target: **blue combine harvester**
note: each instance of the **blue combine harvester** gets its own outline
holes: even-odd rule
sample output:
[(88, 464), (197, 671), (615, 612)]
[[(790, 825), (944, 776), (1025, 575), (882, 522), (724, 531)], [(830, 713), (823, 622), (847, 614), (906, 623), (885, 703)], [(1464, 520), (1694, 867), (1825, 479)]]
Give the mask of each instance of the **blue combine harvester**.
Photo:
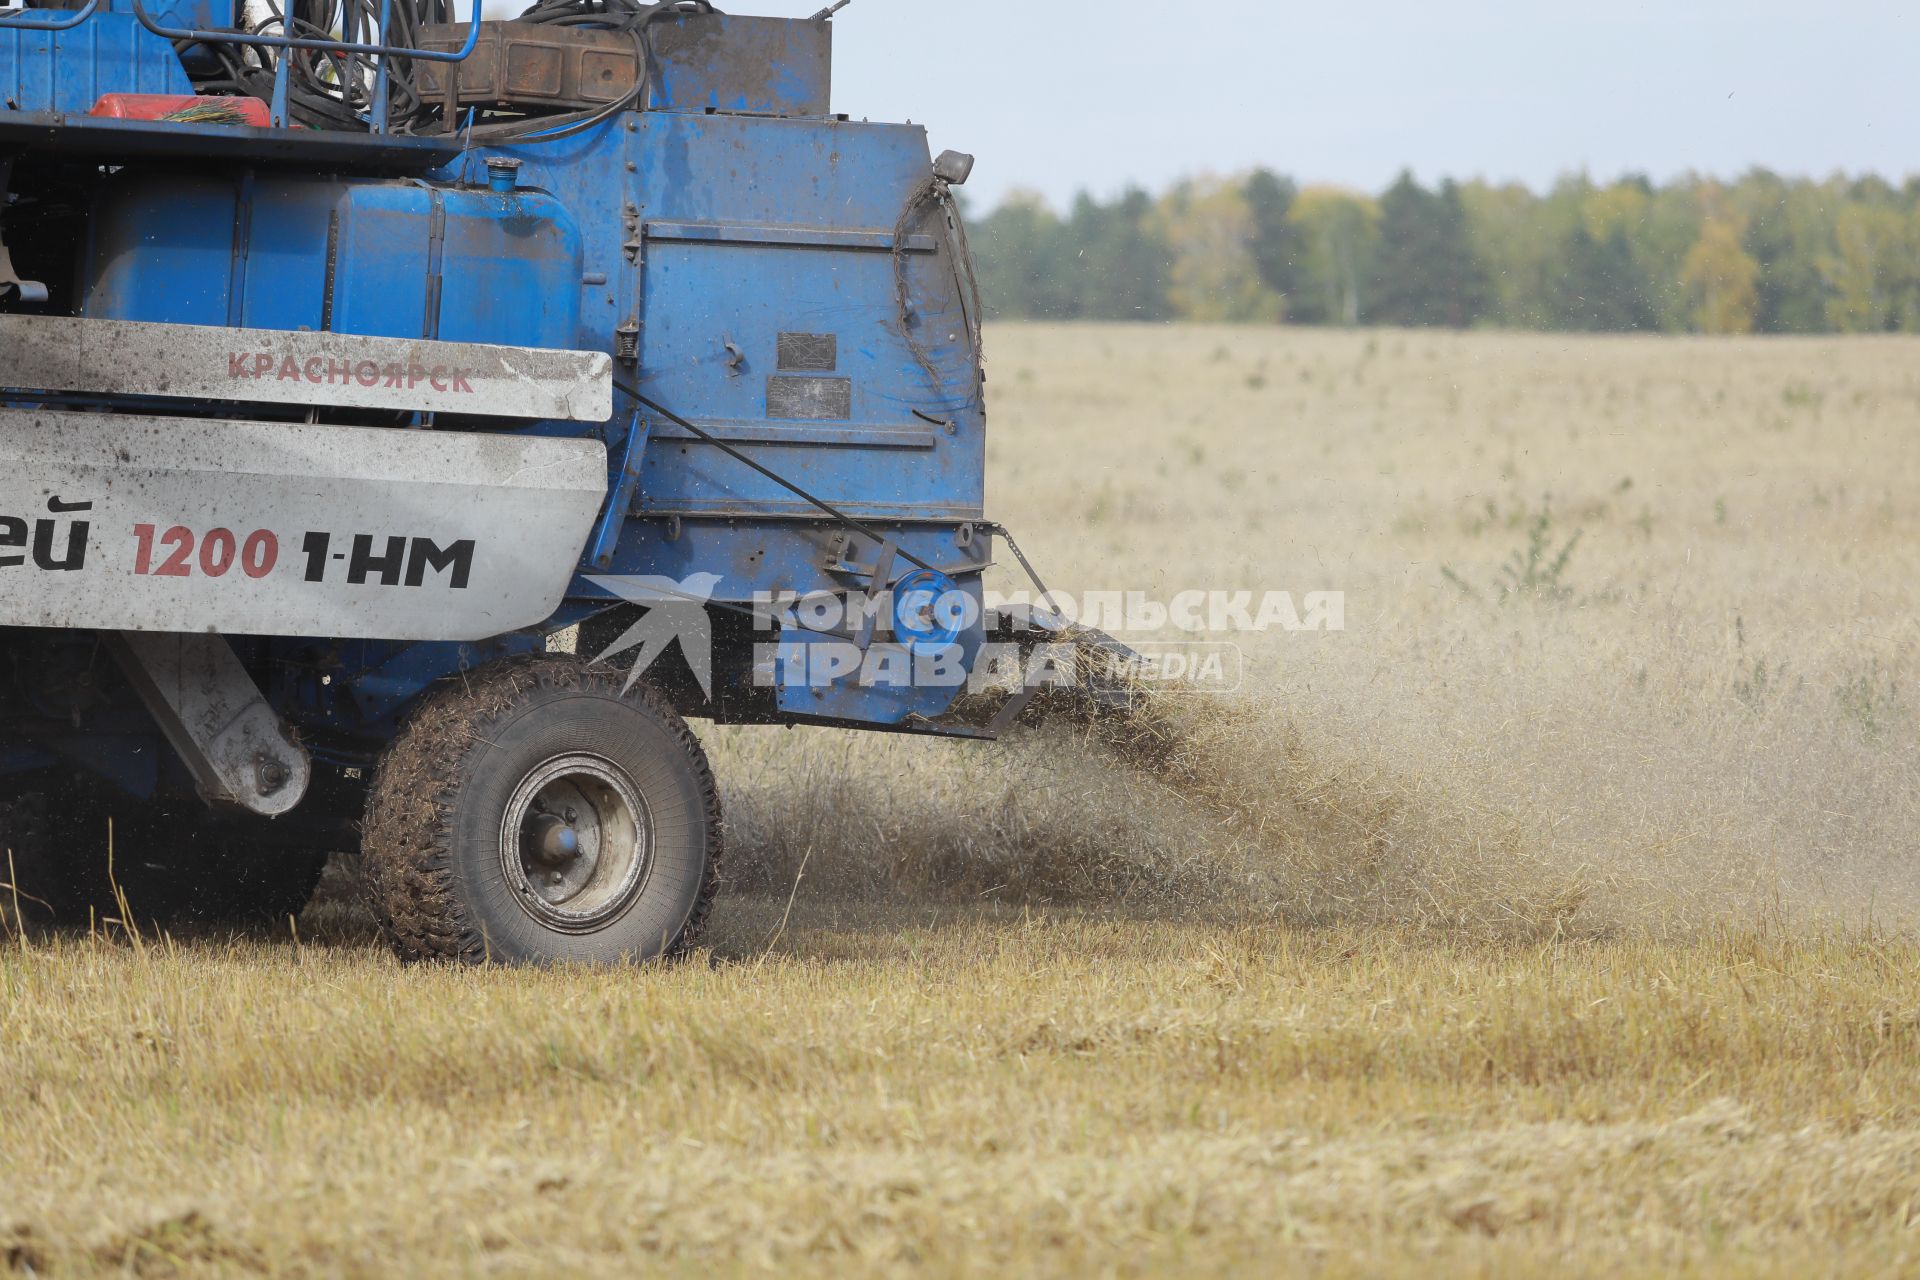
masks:
[(832, 22), (726, 16), (705, 3), (543, 0), (516, 20), (454, 23), (449, 0), (308, 0), (250, 15), (225, 0), (87, 0), (0, 13), (0, 715), (0, 831), (25, 909), (285, 917), (312, 893), (325, 853), (358, 828), (371, 906), (402, 956), (523, 961), (643, 959), (686, 947), (709, 910), (722, 824), (711, 770), (682, 717), (979, 737), (1005, 729), (1033, 696), (1022, 660), (1003, 698), (973, 698), (991, 654), (1030, 655), (1050, 638), (1043, 620), (983, 608), (981, 577), (1006, 533), (983, 517), (984, 412), (978, 301), (953, 187), (972, 159), (930, 155), (921, 128), (850, 120), (829, 108)]

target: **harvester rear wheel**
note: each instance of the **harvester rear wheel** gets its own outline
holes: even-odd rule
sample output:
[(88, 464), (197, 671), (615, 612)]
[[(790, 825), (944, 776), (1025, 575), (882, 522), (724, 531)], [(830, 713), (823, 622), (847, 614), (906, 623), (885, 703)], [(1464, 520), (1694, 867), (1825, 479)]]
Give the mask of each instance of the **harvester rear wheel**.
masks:
[(661, 694), (643, 685), (622, 695), (619, 678), (565, 658), (503, 661), (430, 694), (386, 753), (370, 792), (362, 842), (369, 903), (401, 958), (513, 963), (645, 961), (687, 949), (703, 927), (716, 885), (722, 826), (717, 790), (700, 744)]

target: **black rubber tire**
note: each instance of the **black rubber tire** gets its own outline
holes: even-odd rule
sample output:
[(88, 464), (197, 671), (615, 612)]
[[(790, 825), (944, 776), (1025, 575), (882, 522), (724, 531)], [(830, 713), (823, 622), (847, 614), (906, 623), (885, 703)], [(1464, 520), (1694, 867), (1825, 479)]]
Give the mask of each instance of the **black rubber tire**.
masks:
[[(704, 926), (716, 890), (722, 839), (721, 808), (710, 767), (696, 738), (662, 695), (643, 684), (623, 696), (620, 677), (559, 656), (502, 661), (451, 682), (424, 700), (384, 756), (368, 798), (362, 849), (368, 903), (400, 958), (523, 964), (640, 962), (680, 953), (692, 946)], [(621, 914), (589, 933), (552, 928), (522, 906), (509, 883), (502, 856), (500, 829), (514, 789), (546, 760), (585, 753), (621, 772), (646, 804), (652, 837), (641, 885)]]

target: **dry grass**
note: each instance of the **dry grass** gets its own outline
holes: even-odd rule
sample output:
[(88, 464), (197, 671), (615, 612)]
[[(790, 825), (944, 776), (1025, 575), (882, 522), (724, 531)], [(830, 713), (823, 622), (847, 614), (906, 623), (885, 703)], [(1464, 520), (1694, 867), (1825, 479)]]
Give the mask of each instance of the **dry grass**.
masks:
[[(1920, 348), (1904, 339), (1774, 343), (1043, 327), (994, 333), (994, 507), (1062, 588), (1337, 588), (1349, 594), (1345, 634), (1252, 637), (1245, 693), (1160, 707), (1171, 750), (1134, 769), (1100, 729), (1058, 727), (998, 748), (757, 730), (709, 734), (734, 829), (736, 891), (718, 906), (711, 961), (634, 973), (401, 970), (340, 905), (310, 911), (300, 941), (42, 939), (0, 949), (0, 1265), (46, 1273), (750, 1273), (1166, 1272), (1911, 1274), (1920, 1261), (1920, 976), (1915, 645)], [(1560, 578), (1500, 604), (1495, 582), (1551, 495), (1551, 549), (1582, 535)]]
[(1920, 1162), (1920, 954), (1910, 943), (1720, 935), (1678, 947), (1647, 942), (1455, 943), (1375, 929), (1220, 928), (982, 910), (908, 913), (811, 903), (770, 956), (761, 948), (782, 903), (736, 902), (715, 962), (632, 974), (409, 971), (354, 945), (149, 948), (144, 956), (76, 942), (0, 958), (9, 1113), (0, 1176), (12, 1255), (55, 1273), (192, 1270), (389, 1274), (394, 1270), (737, 1273), (774, 1265), (793, 1274), (1020, 1272), (1309, 1269), (1325, 1274), (1401, 1274), (1447, 1266), (1605, 1273), (1693, 1268), (1770, 1274), (1911, 1269)]

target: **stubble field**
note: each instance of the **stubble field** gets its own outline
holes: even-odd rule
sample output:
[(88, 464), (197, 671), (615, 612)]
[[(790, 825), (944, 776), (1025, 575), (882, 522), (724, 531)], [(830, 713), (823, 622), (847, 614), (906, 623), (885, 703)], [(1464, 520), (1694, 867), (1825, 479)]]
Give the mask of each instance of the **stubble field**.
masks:
[(310, 909), (296, 938), (35, 937), (0, 950), (0, 1267), (39, 1273), (577, 1274), (1228, 1273), (1909, 1274), (1920, 1262), (1920, 754), (1915, 582), (1920, 582), (1920, 345), (1909, 340), (1783, 341), (1005, 326), (988, 333), (994, 409), (990, 505), (1060, 589), (1345, 591), (1344, 632), (1244, 635), (1244, 688), (1156, 708), (1152, 742), (1060, 727), (990, 747), (781, 731), (706, 732), (729, 810), (732, 886), (696, 961), (632, 973), (404, 970), (341, 901)]

